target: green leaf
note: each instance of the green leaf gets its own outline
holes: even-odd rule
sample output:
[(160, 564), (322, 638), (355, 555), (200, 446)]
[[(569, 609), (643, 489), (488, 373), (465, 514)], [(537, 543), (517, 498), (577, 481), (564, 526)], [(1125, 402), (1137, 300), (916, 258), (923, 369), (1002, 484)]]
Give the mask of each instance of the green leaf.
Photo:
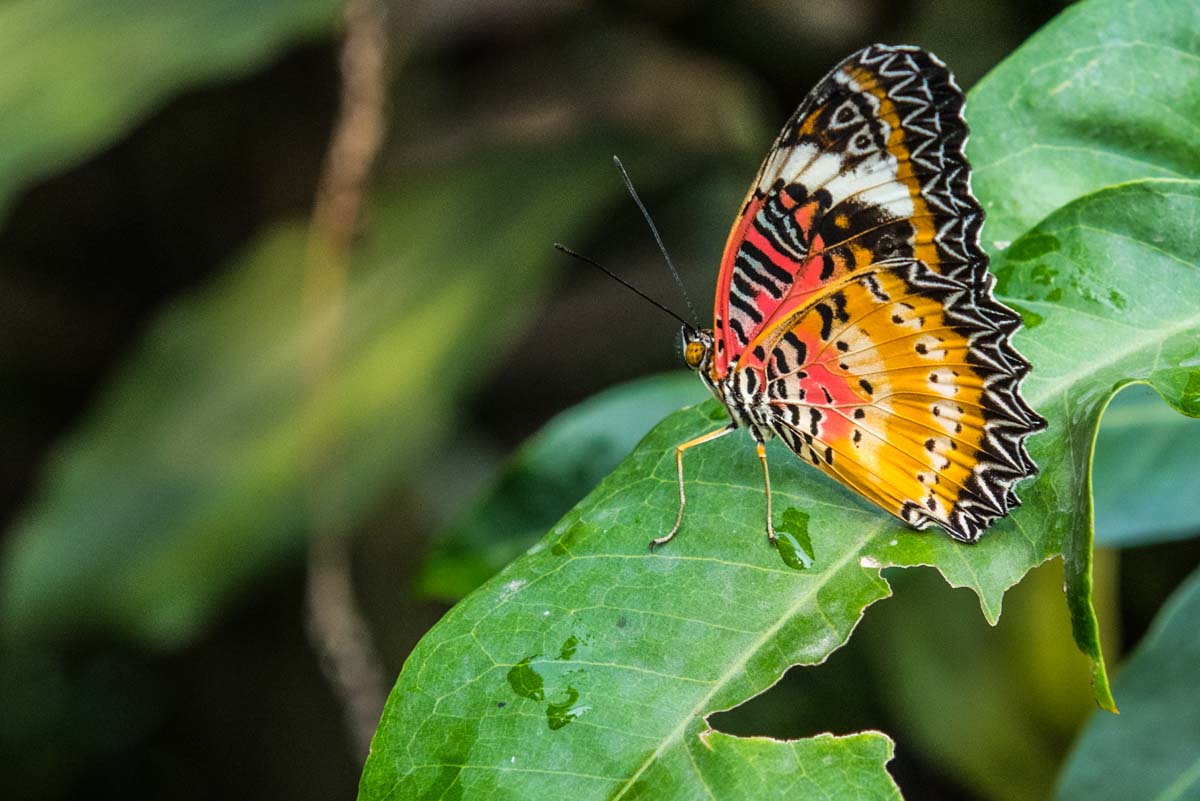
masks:
[[(625, 456), (652, 423), (684, 405), (704, 399), (708, 395), (694, 375), (682, 368), (677, 372), (631, 382), (610, 389), (560, 414), (528, 440), (500, 470), (482, 495), (438, 537), (418, 577), (418, 588), (428, 596), (457, 600), (480, 585), (535, 542)], [(1194, 536), (1200, 528), (1200, 473), (1194, 469), (1192, 454), (1200, 449), (1200, 422), (1172, 411), (1151, 388), (1134, 384), (1119, 392), (1103, 415), (1092, 469), (1097, 545), (1122, 547), (1155, 543)]]
[(1200, 471), (1196, 470), (1195, 454), (1200, 451), (1200, 421), (1175, 413), (1148, 386), (1134, 385), (1120, 392), (1104, 413), (1093, 466), (1093, 486), (1096, 526), (1096, 544), (1111, 547), (1129, 547), (1192, 537), (1200, 533)]
[[(193, 637), (231, 594), (303, 546), (313, 511), (308, 467), (330, 430), (337, 432), (339, 468), (321, 482), (330, 512), (348, 525), (363, 515), (406, 467), (411, 467), (452, 419), (454, 398), (495, 358), (496, 351), (533, 308), (555, 254), (546, 243), (576, 225), (619, 190), (605, 162), (578, 152), (559, 155), (560, 190), (553, 194), (533, 191), (544, 179), (538, 169), (548, 156), (497, 154), (461, 165), (450, 175), (411, 180), (403, 192), (370, 204), (371, 234), (353, 258), (337, 367), (315, 395), (305, 380), (300, 294), (307, 229), (297, 222), (267, 232), (216, 285), (165, 312), (78, 432), (50, 465), (36, 501), (11, 533), (4, 555), (0, 620), (7, 635), (53, 637), (81, 630), (119, 631), (158, 647), (175, 646)], [(494, 280), (496, 248), (512, 258), (502, 281)], [(456, 236), (447, 236), (447, 220), (455, 220)]]
[(16, 193), (32, 182), (53, 174), (115, 139), (171, 95), (188, 86), (249, 71), (297, 40), (319, 36), (331, 31), (341, 4), (335, 0), (204, 0), (8, 0), (0, 5), (0, 223)]
[[(769, 449), (777, 509), (803, 510), (816, 559), (808, 570), (791, 570), (764, 540), (760, 472), (750, 443), (731, 436), (687, 454), (689, 504), (681, 536), (657, 554), (647, 552), (646, 541), (670, 527), (676, 508), (673, 446), (718, 425), (721, 409), (715, 400), (670, 416), (535, 548), (453, 609), (416, 647), (390, 698), (361, 782), (361, 798), (436, 797), (456, 781), (466, 792), (488, 788), (499, 797), (547, 797), (578, 767), (573, 798), (620, 798), (653, 786), (657, 797), (696, 798), (710, 780), (704, 761), (708, 713), (734, 706), (771, 686), (790, 665), (818, 663), (847, 638), (865, 607), (889, 593), (880, 568), (932, 564), (954, 585), (974, 589), (989, 620), (998, 618), (1003, 593), (1030, 569), (1075, 543), (1090, 542), (1091, 520), (1088, 479), (1093, 436), (1102, 410), (1115, 390), (1131, 380), (1148, 381), (1178, 410), (1198, 412), (1200, 314), (1190, 300), (1200, 294), (1196, 219), (1200, 219), (1200, 182), (1166, 181), (1123, 185), (1082, 199), (1052, 216), (1010, 249), (996, 265), (1007, 296), (1041, 316), (1015, 340), (1036, 367), (1026, 382), (1026, 397), (1049, 419), (1049, 430), (1029, 441), (1042, 474), (1020, 489), (1024, 505), (971, 547), (934, 532), (913, 532), (841, 486), (816, 474), (778, 446)], [(505, 675), (522, 661), (545, 680), (543, 702), (513, 694)], [(548, 728), (548, 706), (573, 697), (572, 703), (588, 708), (561, 729)], [(1094, 661), (1097, 699), (1109, 701), (1097, 639), (1075, 634)], [(582, 643), (569, 661), (556, 657), (570, 637)], [(1071, 603), (1089, 605), (1087, 588), (1076, 582)], [(1035, 252), (1024, 240), (1058, 245)], [(881, 759), (871, 765), (875, 776), (885, 776)], [(1068, 571), (1082, 563), (1071, 553)], [(1044, 296), (1062, 287), (1055, 303)]]
[(988, 214), (982, 238), (989, 249), (1000, 249), (1051, 212), (1071, 201), (1113, 184), (1149, 177), (1193, 178), (1200, 174), (1200, 91), (1200, 5), (1169, 0), (1087, 0), (1068, 7), (976, 85), (969, 97), (967, 112), (973, 131), (967, 150), (973, 166), (972, 183)]
[(1195, 572), (1169, 599), (1135, 653), (1122, 668), (1115, 684), (1123, 705), (1121, 716), (1095, 715), (1086, 727), (1064, 769), (1055, 798), (1060, 801), (1121, 801), (1134, 798), (1158, 801), (1182, 801), (1200, 795), (1200, 684), (1197, 680), (1197, 668), (1200, 664), (1200, 643), (1195, 622), (1200, 618), (1200, 571)]
[[(809, 739), (782, 743), (768, 738), (742, 738), (711, 731), (703, 740), (704, 749), (692, 755), (691, 763), (697, 775), (703, 777), (704, 794), (696, 798), (764, 798), (774, 796), (792, 798), (835, 798), (844, 795), (849, 787), (857, 801), (900, 800), (899, 788), (876, 767), (891, 760), (893, 743), (885, 736), (876, 732), (839, 737), (824, 733)], [(668, 793), (660, 793), (652, 775), (630, 788), (625, 797), (672, 798)]]
[(1093, 660), (1093, 679), (1097, 700), (1104, 708), (1116, 710), (1105, 677), (1096, 620), (1090, 604), (1092, 543), (1090, 467), (1098, 418), (1116, 390), (1133, 380), (1151, 383), (1175, 409), (1191, 416), (1200, 415), (1196, 327), (1200, 319), (1188, 297), (1196, 288), (1196, 236), (1187, 217), (1174, 221), (1162, 215), (1198, 214), (1196, 182), (1145, 181), (1098, 192), (1059, 211), (1015, 243), (995, 265), (998, 291), (1014, 299), (1014, 305), (1037, 315), (1038, 322), (1026, 319), (1031, 331), (1025, 353), (1037, 367), (1025, 385), (1032, 400), (1056, 403), (1065, 414), (1066, 450), (1049, 455), (1052, 460), (1071, 463), (1071, 482), (1038, 482), (1036, 490), (1068, 499), (1073, 520), (1060, 530), (1069, 605), (1077, 644)]
[[(656, 556), (647, 552), (647, 539), (673, 517), (673, 446), (691, 431), (713, 427), (714, 401), (670, 416), (533, 550), (455, 608), (416, 647), (389, 702), (363, 778), (363, 798), (436, 798), (456, 785), (466, 798), (488, 790), (494, 798), (554, 798), (568, 785), (573, 798), (635, 797), (646, 792), (657, 798), (703, 798), (706, 786), (726, 785), (722, 798), (748, 797), (756, 783), (740, 784), (746, 761), (720, 758), (697, 712), (730, 706), (772, 682), (784, 646), (787, 658), (815, 662), (849, 634), (862, 607), (887, 592), (877, 570), (861, 569), (856, 550), (815, 547), (830, 556), (807, 571), (790, 570), (766, 544), (759, 514), (744, 515), (728, 499), (755, 495), (756, 460), (751, 448), (714, 448), (689, 463), (695, 496), (682, 538)], [(737, 746), (762, 751), (762, 759), (795, 771), (794, 752), (807, 772), (820, 774), (823, 763), (806, 747), (759, 740)], [(873, 758), (858, 760), (865, 797), (895, 797), (883, 769), (888, 749), (876, 747)], [(822, 486), (837, 505), (812, 511), (819, 523), (840, 511), (876, 532), (891, 526), (864, 509), (843, 509), (841, 488)], [(552, 728), (549, 706), (572, 697), (587, 709), (565, 726)], [(523, 667), (540, 675), (545, 698), (514, 692), (513, 669)]]
[(420, 590), (430, 596), (457, 599), (472, 591), (531, 545), (624, 458), (642, 436), (668, 413), (708, 397), (707, 391), (691, 371), (682, 370), (678, 373), (637, 380), (612, 388), (558, 415), (525, 443), (500, 471), (491, 486), (437, 538), (416, 582)]

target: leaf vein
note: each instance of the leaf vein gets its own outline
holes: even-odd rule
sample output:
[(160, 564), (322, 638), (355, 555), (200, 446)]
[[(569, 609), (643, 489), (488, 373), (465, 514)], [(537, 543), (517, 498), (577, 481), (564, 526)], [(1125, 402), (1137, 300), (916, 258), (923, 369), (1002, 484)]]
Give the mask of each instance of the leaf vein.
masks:
[(805, 590), (797, 595), (795, 601), (752, 643), (742, 653), (717, 680), (707, 694), (693, 705), (692, 709), (658, 746), (641, 764), (612, 797), (610, 801), (618, 801), (633, 787), (637, 780), (669, 746), (681, 738), (688, 724), (699, 715), (720, 690), (729, 684), (737, 673), (743, 671), (750, 660), (765, 645), (772, 642), (774, 635), (795, 616), (804, 605), (815, 599), (818, 591), (858, 555), (865, 544), (872, 541), (889, 523), (885, 521), (873, 531), (864, 537), (857, 548), (848, 548), (843, 556)]

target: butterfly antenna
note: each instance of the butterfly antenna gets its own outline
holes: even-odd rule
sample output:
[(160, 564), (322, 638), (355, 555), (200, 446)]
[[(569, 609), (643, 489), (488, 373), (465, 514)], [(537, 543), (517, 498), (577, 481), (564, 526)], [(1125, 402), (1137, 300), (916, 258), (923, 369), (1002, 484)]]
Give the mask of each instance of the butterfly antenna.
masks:
[(672, 261), (666, 249), (663, 241), (648, 211), (636, 191), (628, 174), (619, 158), (614, 155), (613, 160), (621, 175), (629, 192), (648, 224), (673, 277), (683, 296), (691, 316), (694, 322), (693, 329), (699, 328), (699, 319), (681, 278)]
[(676, 319), (686, 328), (692, 332), (696, 327), (690, 324), (676, 313), (658, 301), (643, 292), (619, 276), (615, 274), (594, 260), (582, 255), (559, 243), (555, 243), (554, 247), (564, 253), (591, 265), (647, 301)]

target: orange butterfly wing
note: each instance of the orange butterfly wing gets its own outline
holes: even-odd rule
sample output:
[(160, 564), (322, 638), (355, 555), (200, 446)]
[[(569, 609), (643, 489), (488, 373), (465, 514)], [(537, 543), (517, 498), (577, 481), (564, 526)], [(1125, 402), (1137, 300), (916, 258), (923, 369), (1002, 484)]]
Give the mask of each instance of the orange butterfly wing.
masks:
[(1012, 484), (1036, 472), (1022, 440), (1046, 424), (1019, 395), (1019, 384), (1030, 366), (1008, 343), (1021, 318), (994, 299), (986, 257), (977, 240), (984, 213), (968, 188), (969, 167), (961, 150), (967, 135), (961, 93), (942, 62), (917, 48), (873, 45), (847, 58), (818, 85), (781, 132), (733, 226), (718, 279), (712, 380), (766, 387), (772, 429), (801, 457), (918, 528), (937, 523), (958, 539), (975, 540), (990, 523), (1018, 504)]
[(766, 392), (778, 433), (788, 446), (815, 466), (917, 528), (937, 523), (958, 539), (975, 540), (994, 518), (1004, 515), (1016, 503), (1010, 486), (1028, 473), (1028, 459), (1020, 438), (1031, 429), (1024, 408), (1013, 408), (1003, 389), (1019, 380), (1006, 366), (985, 363), (973, 355), (991, 329), (985, 324), (965, 325), (959, 317), (972, 298), (961, 283), (933, 272), (921, 262), (913, 260), (873, 266), (840, 283), (767, 336)]

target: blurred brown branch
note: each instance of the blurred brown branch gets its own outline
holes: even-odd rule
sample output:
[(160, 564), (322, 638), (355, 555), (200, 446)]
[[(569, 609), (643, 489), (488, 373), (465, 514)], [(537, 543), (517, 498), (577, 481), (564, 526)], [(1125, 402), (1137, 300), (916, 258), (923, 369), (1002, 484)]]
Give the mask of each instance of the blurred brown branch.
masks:
[[(315, 395), (335, 368), (343, 315), (349, 253), (358, 225), (365, 184), (383, 138), (386, 126), (384, 112), (390, 58), (386, 7), (384, 0), (348, 0), (344, 10), (345, 35), (341, 56), (341, 106), (333, 130), (315, 200), (302, 290), (305, 325), (305, 356), (310, 388)], [(357, 758), (366, 755), (386, 694), (384, 671), (370, 630), (357, 605), (352, 578), (351, 535), (339, 511), (339, 499), (328, 497), (326, 476), (339, 469), (337, 430), (313, 431), (310, 495), (313, 526), (308, 565), (309, 634), (325, 673), (343, 707), (347, 727)]]

